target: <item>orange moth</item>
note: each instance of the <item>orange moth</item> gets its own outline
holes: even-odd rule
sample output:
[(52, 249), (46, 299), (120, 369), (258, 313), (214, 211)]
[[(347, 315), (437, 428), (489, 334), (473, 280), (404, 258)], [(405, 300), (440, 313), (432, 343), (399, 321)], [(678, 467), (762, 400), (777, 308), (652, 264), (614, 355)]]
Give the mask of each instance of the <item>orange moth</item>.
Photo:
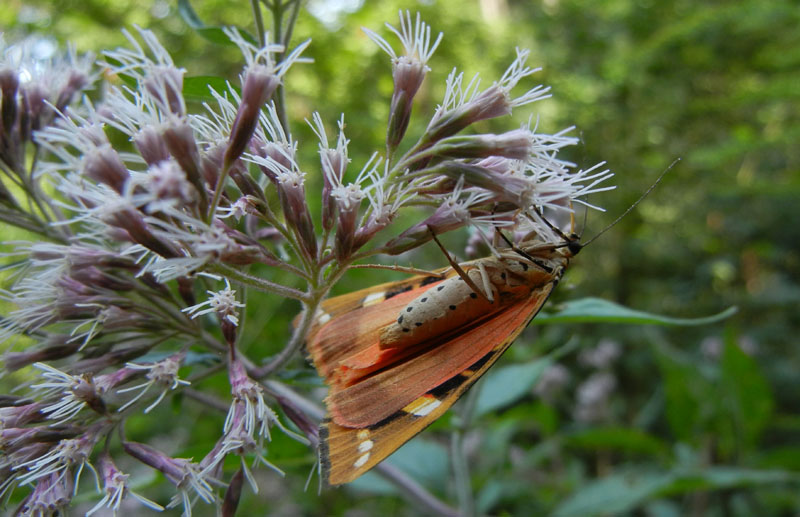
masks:
[(320, 429), (320, 456), (323, 478), (328, 485), (336, 485), (352, 481), (384, 459), (443, 414), (467, 389), (490, 368), (539, 311), (567, 268), (570, 260), (581, 248), (577, 235), (565, 237), (559, 245), (531, 239), (518, 247), (498, 249), (498, 255), (454, 265), (442, 276), (420, 276), (376, 286), (326, 300), (316, 315), (307, 344), (308, 351), (318, 371), (330, 388), (326, 402), (328, 414)]

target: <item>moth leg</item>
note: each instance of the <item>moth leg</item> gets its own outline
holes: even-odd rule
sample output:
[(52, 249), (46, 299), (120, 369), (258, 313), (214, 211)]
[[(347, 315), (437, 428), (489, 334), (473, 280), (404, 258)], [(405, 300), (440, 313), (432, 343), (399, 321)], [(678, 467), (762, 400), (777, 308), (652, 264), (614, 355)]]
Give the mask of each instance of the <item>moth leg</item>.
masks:
[(490, 281), (489, 275), (486, 270), (484, 265), (482, 262), (478, 262), (477, 266), (479, 271), (485, 292), (485, 297), (490, 303), (494, 303), (494, 288)]
[[(451, 266), (456, 272), (475, 293), (491, 303), (493, 303), (492, 299), (488, 298), (482, 290), (478, 288), (466, 272), (461, 267), (458, 263), (453, 260), (449, 253), (436, 236), (432, 229), (428, 227), (433, 239), (442, 251), (446, 257)], [(483, 279), (488, 279), (488, 276), (484, 270), (480, 272)]]
[(406, 273), (414, 275), (418, 275), (431, 276), (441, 278), (446, 277), (445, 272), (441, 272), (431, 271), (423, 269), (398, 265), (368, 264), (356, 264), (348, 266), (348, 269), (358, 268), (371, 269), (384, 269)]

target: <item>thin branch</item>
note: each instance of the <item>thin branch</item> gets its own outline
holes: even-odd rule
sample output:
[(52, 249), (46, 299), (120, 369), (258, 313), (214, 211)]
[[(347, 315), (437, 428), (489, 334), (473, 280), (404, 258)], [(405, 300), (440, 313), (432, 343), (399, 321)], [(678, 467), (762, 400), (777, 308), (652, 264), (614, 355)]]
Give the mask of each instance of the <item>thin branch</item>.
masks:
[(469, 428), (473, 418), (477, 401), (480, 392), (481, 382), (472, 388), (465, 398), (458, 416), (456, 427), (451, 436), (451, 460), (453, 468), (460, 513), (464, 517), (473, 517), (477, 514), (475, 508), (468, 463), (464, 446), (464, 435)]
[(445, 517), (458, 517), (462, 515), (455, 509), (446, 504), (437, 498), (409, 476), (399, 469), (386, 462), (378, 464), (374, 469), (378, 474), (395, 485), (407, 499), (427, 510), (434, 515)]
[(264, 292), (275, 294), (288, 298), (304, 301), (308, 301), (308, 295), (300, 290), (265, 280), (259, 277), (253, 276), (223, 264), (214, 264), (209, 268), (213, 271), (219, 273), (236, 282), (247, 287), (251, 287)]

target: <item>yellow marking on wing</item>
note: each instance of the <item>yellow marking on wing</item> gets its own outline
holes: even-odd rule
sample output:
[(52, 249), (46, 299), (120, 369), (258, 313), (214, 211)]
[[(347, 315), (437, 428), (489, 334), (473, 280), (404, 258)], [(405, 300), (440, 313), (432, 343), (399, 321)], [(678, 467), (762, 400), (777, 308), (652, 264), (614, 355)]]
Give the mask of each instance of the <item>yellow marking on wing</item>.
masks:
[(426, 394), (416, 399), (402, 409), (403, 411), (418, 416), (425, 416), (441, 405), (441, 401), (440, 401), (430, 394)]

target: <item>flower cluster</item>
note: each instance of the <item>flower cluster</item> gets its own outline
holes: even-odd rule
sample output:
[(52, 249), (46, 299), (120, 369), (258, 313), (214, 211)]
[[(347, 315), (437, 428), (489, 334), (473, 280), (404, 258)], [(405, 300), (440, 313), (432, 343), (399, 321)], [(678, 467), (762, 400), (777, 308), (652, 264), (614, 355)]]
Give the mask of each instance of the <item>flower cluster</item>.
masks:
[[(16, 47), (6, 49), (0, 67), (0, 220), (40, 235), (41, 242), (17, 242), (5, 256), (19, 266), (0, 298), (14, 306), (0, 324), (0, 339), (10, 347), (3, 360), (7, 372), (34, 366), (42, 378), (29, 386), (29, 395), (0, 398), (0, 497), (19, 486), (31, 489), (19, 512), (34, 515), (68, 507), (85, 466), (101, 479), (105, 494), (90, 514), (105, 506), (115, 512), (129, 494), (153, 508), (162, 507), (128, 490), (127, 474), (118, 469), (111, 455), (124, 454), (164, 474), (176, 486), (176, 497), (165, 506), (183, 505), (187, 514), (196, 500), (221, 504), (220, 486), (241, 491), (242, 476), (258, 489), (245, 457), (273, 468), (265, 458), (272, 425), (301, 441), (317, 441), (299, 400), (270, 392), (263, 379), (283, 366), (303, 344), (317, 306), (352, 263), (379, 254), (395, 255), (427, 243), (433, 234), (469, 226), (490, 249), (495, 231), (504, 228), (554, 243), (562, 238), (550, 221), (562, 221), (586, 195), (611, 188), (602, 183), (612, 175), (598, 166), (583, 170), (557, 157), (561, 149), (576, 142), (565, 130), (549, 136), (528, 122), (499, 135), (469, 132), (475, 122), (510, 115), (515, 108), (549, 97), (549, 89), (540, 86), (514, 93), (536, 70), (527, 66), (528, 51), (520, 50), (501, 78), (487, 86), (454, 70), (447, 78), (445, 97), (416, 141), (408, 133), (413, 104), (430, 69), (427, 63), (441, 41), (421, 19), (401, 12), (399, 28), (388, 27), (401, 41), (401, 52), (374, 31), (366, 32), (391, 58), (394, 86), (384, 148), (359, 161), (351, 156), (342, 114), (332, 135), (317, 112), (308, 122), (318, 138), (318, 164), (302, 164), (277, 91), (291, 67), (308, 61), (301, 56), (309, 41), (291, 49), (279, 42), (256, 45), (233, 29), (226, 32), (244, 56), (240, 90), (210, 91), (213, 100), (202, 113), (190, 113), (183, 95), (185, 74), (151, 32), (126, 33), (131, 47), (107, 52), (101, 65), (126, 81), (108, 85), (100, 102), (77, 95), (99, 78), (87, 58), (32, 65)], [(124, 438), (125, 419), (132, 413), (155, 411), (163, 400), (180, 391), (200, 401), (229, 407), (217, 445), (199, 463)], [(242, 353), (240, 325), (246, 287), (298, 301), (304, 309), (291, 339), (282, 352), (260, 364)], [(202, 392), (202, 379), (221, 365), (227, 367), (231, 398), (228, 404)], [(386, 237), (383, 231), (407, 208), (417, 208), (419, 221)], [(296, 280), (286, 285), (247, 271), (250, 265), (260, 265)], [(230, 455), (241, 457), (241, 470), (226, 482), (223, 460)], [(291, 431), (268, 405), (270, 398), (280, 404), (286, 416), (307, 439)], [(213, 352), (219, 365), (187, 360), (191, 351)], [(24, 203), (11, 190), (29, 198)]]

